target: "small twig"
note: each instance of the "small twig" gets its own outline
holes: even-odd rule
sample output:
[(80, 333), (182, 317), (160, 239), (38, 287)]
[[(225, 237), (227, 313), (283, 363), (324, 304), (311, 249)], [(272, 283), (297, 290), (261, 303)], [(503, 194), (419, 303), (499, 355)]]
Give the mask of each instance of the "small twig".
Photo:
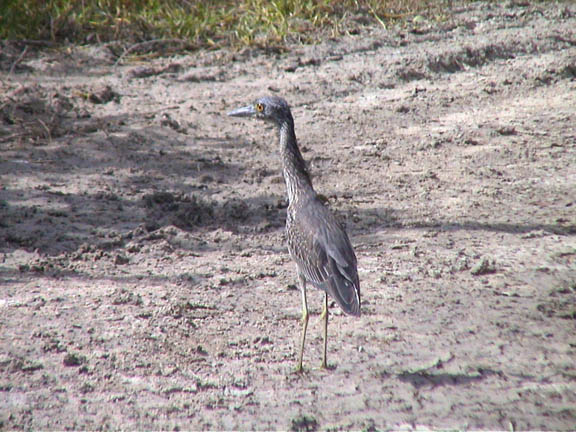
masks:
[(383, 21), (378, 15), (370, 3), (368, 6), (370, 10), (371, 13), (377, 21), (383, 28), (385, 31), (387, 28), (387, 27), (385, 23)]
[(23, 58), (26, 54), (28, 49), (28, 45), (26, 45), (23, 50), (19, 56), (12, 65), (10, 69), (9, 74), (12, 75), (16, 66)]
[(417, 13), (415, 10), (414, 12), (396, 13), (384, 13), (383, 16), (389, 19), (402, 19), (416, 14)]
[(190, 43), (182, 39), (155, 39), (138, 43), (135, 44), (126, 49), (119, 57), (114, 64), (115, 67), (130, 53), (138, 49), (145, 48), (149, 46), (153, 46), (153, 45), (162, 43), (167, 44), (178, 44), (185, 45)]
[(170, 105), (172, 106), (162, 107), (155, 110), (145, 112), (139, 114), (144, 116), (154, 114), (167, 110), (177, 109), (181, 107), (178, 105)]
[(576, 40), (566, 38), (560, 35), (555, 35), (551, 37), (557, 41), (567, 43), (572, 46), (576, 45)]
[(48, 46), (53, 47), (59, 45), (55, 42), (47, 41), (43, 40), (39, 40), (23, 39), (24, 40), (20, 40), (17, 42), (22, 43), (27, 45), (38, 46)]
[(23, 133), (15, 133), (5, 137), (1, 138), (0, 139), (0, 143), (8, 142), (16, 138), (26, 136), (26, 133), (22, 132)]
[(52, 138), (50, 129), (48, 127), (45, 122), (40, 119), (36, 120), (43, 126), (46, 131), (47, 135), (48, 142), (52, 142)]

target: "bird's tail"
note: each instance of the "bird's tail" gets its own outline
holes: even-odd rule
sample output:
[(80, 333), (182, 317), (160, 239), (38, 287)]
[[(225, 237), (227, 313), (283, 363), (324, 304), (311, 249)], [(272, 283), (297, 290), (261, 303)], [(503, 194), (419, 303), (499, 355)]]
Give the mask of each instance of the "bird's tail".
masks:
[[(355, 316), (361, 316), (361, 311), (360, 309), (361, 305), (359, 279), (356, 270), (349, 267), (345, 269), (341, 269), (333, 259), (330, 264), (333, 268), (331, 273), (333, 276), (328, 282), (326, 288), (329, 294), (339, 305), (343, 311), (347, 314)], [(348, 274), (347, 270), (352, 270), (352, 274)]]

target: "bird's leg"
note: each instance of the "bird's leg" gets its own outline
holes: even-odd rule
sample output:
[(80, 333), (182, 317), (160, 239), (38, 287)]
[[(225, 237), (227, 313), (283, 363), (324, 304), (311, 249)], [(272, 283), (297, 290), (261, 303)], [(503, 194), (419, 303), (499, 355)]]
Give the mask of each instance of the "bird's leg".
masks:
[(303, 369), (302, 364), (306, 333), (309, 317), (307, 304), (306, 291), (306, 283), (305, 279), (303, 275), (299, 273), (299, 279), (302, 297), (302, 304), (303, 308), (302, 313), (302, 331), (300, 345), (300, 350), (297, 363), (296, 370), (298, 372), (302, 372)]
[(328, 370), (327, 359), (327, 349), (328, 327), (328, 318), (329, 314), (328, 307), (328, 294), (326, 291), (325, 293), (322, 312), (321, 317), (323, 321), (323, 354), (321, 367)]

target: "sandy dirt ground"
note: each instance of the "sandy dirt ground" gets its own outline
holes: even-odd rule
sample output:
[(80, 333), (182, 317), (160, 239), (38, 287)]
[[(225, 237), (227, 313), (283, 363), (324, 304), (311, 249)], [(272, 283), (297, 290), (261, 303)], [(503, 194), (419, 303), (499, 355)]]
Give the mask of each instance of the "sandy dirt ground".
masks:
[[(568, 430), (576, 426), (576, 4), (510, 2), (500, 5), (455, 6), (453, 16), (441, 22), (415, 21), (400, 29), (358, 26), (356, 34), (282, 52), (214, 51), (137, 61), (119, 57), (115, 45), (51, 49), (3, 43), (0, 58), (0, 429), (196, 429), (365, 430), (447, 428), (453, 429)], [(282, 94), (292, 105), (300, 144), (316, 185), (345, 224), (358, 254), (363, 304), (361, 318), (346, 317), (332, 304), (329, 346), (330, 370), (320, 370), (322, 344), (320, 319), (322, 292), (309, 292), (311, 315), (302, 376), (294, 373), (302, 307), (294, 270), (283, 239), (286, 199), (274, 129), (259, 122), (229, 118), (224, 113), (265, 94)]]

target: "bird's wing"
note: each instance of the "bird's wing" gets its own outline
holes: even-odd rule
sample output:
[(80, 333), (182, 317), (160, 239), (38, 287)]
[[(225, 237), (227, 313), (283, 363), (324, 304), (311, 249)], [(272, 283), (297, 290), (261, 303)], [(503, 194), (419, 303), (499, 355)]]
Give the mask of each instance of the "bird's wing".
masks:
[(323, 289), (322, 285), (330, 278), (330, 270), (328, 264), (328, 257), (323, 243), (319, 242), (315, 235), (313, 225), (305, 218), (298, 217), (298, 222), (293, 222), (289, 228), (290, 232), (288, 236), (288, 245), (292, 256), (300, 270), (308, 281), (319, 288)]
[(296, 222), (298, 235), (296, 240), (300, 242), (301, 248), (292, 248), (293, 255), (299, 268), (307, 279), (314, 285), (330, 293), (347, 313), (359, 314), (360, 292), (357, 270), (357, 261), (352, 246), (346, 233), (332, 214), (323, 204), (319, 202), (303, 207)]

